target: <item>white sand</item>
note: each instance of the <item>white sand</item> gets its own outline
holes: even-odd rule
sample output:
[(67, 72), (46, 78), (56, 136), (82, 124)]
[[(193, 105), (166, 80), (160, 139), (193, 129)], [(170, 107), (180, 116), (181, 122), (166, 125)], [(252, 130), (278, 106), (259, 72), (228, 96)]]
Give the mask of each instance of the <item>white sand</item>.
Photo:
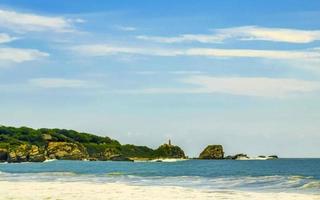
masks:
[(53, 200), (62, 200), (66, 199), (87, 200), (142, 200), (146, 199), (155, 200), (185, 200), (189, 199), (196, 200), (204, 200), (208, 199), (213, 200), (281, 200), (320, 200), (320, 195), (295, 194), (291, 193), (265, 193), (233, 191), (214, 191), (195, 189), (191, 189), (179, 187), (155, 186), (137, 186), (114, 183), (103, 183), (81, 182), (24, 182), (0, 181), (0, 200), (16, 199), (23, 200)]

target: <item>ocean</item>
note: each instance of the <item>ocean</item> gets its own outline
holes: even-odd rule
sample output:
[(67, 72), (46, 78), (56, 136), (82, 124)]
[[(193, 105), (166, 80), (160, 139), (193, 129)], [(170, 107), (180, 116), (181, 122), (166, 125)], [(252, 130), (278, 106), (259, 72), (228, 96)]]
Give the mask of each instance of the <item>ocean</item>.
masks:
[(34, 182), (76, 182), (97, 183), (101, 184), (108, 183), (119, 183), (140, 186), (174, 186), (186, 188), (213, 190), (229, 190), (261, 192), (269, 192), (273, 193), (280, 192), (314, 194), (320, 194), (320, 159), (280, 159), (276, 160), (245, 160), (241, 161), (233, 160), (192, 160), (173, 162), (119, 162), (97, 161), (92, 162), (88, 161), (56, 161), (40, 163), (20, 163), (0, 164), (0, 181), (13, 182), (19, 182), (23, 181)]

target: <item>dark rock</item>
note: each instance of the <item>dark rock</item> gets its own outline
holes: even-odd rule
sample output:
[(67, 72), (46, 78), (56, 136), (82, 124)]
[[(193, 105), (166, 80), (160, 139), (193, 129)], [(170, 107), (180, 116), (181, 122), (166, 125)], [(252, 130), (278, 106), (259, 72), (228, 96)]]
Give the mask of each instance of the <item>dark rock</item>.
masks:
[(8, 158), (8, 150), (4, 148), (0, 148), (0, 162), (6, 162)]
[(224, 154), (222, 145), (210, 145), (208, 146), (203, 150), (199, 156), (199, 159), (222, 159), (224, 158)]
[(132, 162), (134, 161), (130, 159), (121, 155), (116, 155), (118, 156), (114, 156), (109, 159), (112, 161), (128, 161)]
[(235, 159), (235, 156), (227, 155), (229, 156), (224, 157), (224, 159), (231, 160)]
[(268, 156), (268, 159), (276, 159), (280, 158), (276, 155), (272, 155)]
[(234, 159), (237, 160), (245, 160), (251, 158), (246, 154), (240, 153), (242, 154), (238, 154), (234, 156)]

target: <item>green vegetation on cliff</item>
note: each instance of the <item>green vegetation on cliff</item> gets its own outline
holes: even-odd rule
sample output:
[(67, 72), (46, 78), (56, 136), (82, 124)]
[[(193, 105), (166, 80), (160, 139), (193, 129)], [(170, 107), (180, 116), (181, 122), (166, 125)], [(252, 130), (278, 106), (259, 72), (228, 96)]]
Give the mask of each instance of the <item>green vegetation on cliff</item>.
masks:
[(46, 159), (59, 159), (78, 160), (82, 159), (97, 160), (130, 160), (131, 158), (138, 159), (172, 158), (183, 158), (185, 157), (184, 153), (180, 147), (169, 144), (161, 145), (158, 149), (154, 150), (146, 146), (122, 145), (119, 142), (108, 137), (102, 137), (87, 133), (81, 133), (73, 130), (57, 129), (34, 129), (26, 127), (17, 128), (13, 127), (0, 126), (0, 161), (17, 162), (22, 162), (26, 161), (37, 162), (43, 161)]

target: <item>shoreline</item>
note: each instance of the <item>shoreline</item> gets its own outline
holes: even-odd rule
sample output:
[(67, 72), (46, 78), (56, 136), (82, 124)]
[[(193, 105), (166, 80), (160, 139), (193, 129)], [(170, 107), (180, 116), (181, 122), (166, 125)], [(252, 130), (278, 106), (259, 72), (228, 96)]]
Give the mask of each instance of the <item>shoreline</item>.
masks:
[(290, 193), (282, 192), (278, 193), (262, 192), (250, 192), (234, 190), (209, 190), (189, 188), (174, 186), (140, 186), (121, 183), (103, 183), (81, 182), (73, 182), (35, 181), (0, 181), (0, 200), (15, 199), (23, 199), (27, 200), (36, 199), (60, 199), (65, 200), (74, 199), (85, 200), (89, 199), (98, 200), (104, 199), (131, 200), (149, 199), (156, 200), (164, 199), (171, 200), (181, 199), (206, 200), (212, 199), (249, 200), (271, 200), (275, 199), (280, 200), (320, 200), (320, 195), (312, 194)]

